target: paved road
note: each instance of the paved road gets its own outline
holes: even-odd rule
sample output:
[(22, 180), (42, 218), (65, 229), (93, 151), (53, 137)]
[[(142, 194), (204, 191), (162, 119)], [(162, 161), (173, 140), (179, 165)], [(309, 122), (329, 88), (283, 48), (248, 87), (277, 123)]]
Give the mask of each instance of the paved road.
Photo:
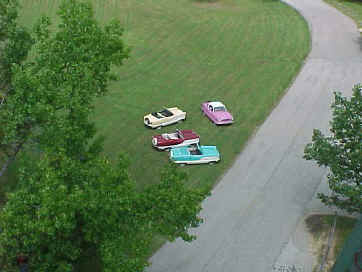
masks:
[(189, 244), (179, 240), (164, 245), (151, 259), (152, 265), (148, 271), (155, 272), (265, 272), (272, 271), (272, 266), (291, 236), (325, 173), (325, 169), (321, 169), (302, 159), (303, 150), (306, 143), (310, 141), (313, 127), (326, 131), (331, 114), (329, 107), (332, 100), (332, 91), (339, 90), (347, 95), (351, 94), (351, 89), (354, 84), (362, 81), (362, 41), (356, 27), (353, 22), (319, 0), (284, 0), (301, 12), (310, 25), (312, 36), (312, 50), (302, 70), (282, 100), (246, 147), (235, 163), (215, 188), (211, 197), (204, 202), (202, 214), (206, 223), (193, 231), (199, 239)]

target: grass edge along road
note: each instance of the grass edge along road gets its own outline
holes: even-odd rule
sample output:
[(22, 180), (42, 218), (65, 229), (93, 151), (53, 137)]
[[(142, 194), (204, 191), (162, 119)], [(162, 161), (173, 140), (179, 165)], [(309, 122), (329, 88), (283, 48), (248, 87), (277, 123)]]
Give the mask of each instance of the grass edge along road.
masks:
[(323, 0), (327, 3), (334, 7), (347, 16), (354, 20), (358, 28), (362, 28), (362, 2), (357, 0)]

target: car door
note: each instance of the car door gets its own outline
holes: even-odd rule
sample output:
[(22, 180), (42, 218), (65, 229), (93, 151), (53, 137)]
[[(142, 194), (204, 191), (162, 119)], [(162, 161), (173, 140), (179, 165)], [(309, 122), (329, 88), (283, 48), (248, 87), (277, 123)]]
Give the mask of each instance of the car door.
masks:
[(197, 148), (194, 148), (190, 150), (191, 158), (192, 161), (197, 161), (201, 160), (202, 156), (203, 156), (200, 148), (199, 147), (195, 147)]
[(174, 114), (170, 116), (164, 116), (163, 120), (163, 124), (170, 124), (174, 122), (175, 115)]
[(168, 145), (177, 145), (183, 142), (183, 140), (179, 138), (180, 139), (169, 139), (168, 141)]

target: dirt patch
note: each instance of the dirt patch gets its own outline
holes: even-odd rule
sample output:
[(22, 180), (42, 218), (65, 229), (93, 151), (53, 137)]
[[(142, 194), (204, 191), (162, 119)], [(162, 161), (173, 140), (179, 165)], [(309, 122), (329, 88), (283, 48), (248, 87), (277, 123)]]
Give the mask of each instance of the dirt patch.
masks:
[[(319, 272), (321, 264), (327, 249), (328, 239), (333, 223), (334, 217), (333, 215), (322, 215), (317, 214), (307, 217), (305, 220), (306, 225), (308, 230), (312, 237), (310, 244), (311, 251), (312, 255), (317, 259), (317, 263), (313, 269), (313, 272)], [(354, 218), (338, 216), (337, 221), (336, 227), (324, 267), (323, 272), (329, 272), (333, 266), (345, 239), (353, 228), (356, 221)], [(348, 224), (345, 223), (348, 221)]]
[(326, 227), (328, 227), (328, 226), (325, 222), (325, 221), (321, 215), (311, 215), (305, 219), (306, 225), (309, 231), (312, 235), (315, 240), (318, 240), (319, 236), (323, 234)]

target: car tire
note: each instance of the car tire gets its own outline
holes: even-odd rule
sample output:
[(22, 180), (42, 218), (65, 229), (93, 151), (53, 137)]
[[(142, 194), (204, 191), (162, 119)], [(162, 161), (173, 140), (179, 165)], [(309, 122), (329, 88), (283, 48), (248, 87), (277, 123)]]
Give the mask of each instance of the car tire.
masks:
[(187, 165), (185, 163), (181, 163), (180, 166), (181, 167), (183, 167)]
[(214, 165), (216, 163), (214, 162), (209, 162), (209, 165)]

